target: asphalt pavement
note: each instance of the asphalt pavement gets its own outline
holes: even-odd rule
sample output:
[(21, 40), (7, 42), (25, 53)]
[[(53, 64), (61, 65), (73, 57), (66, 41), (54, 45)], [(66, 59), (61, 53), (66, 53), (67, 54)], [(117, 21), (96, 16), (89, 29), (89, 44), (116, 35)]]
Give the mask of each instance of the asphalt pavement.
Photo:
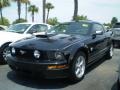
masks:
[(71, 83), (69, 80), (65, 79), (57, 79), (51, 80), (39, 78), (35, 76), (23, 75), (18, 76), (12, 71), (11, 70), (8, 66), (9, 65), (0, 65), (0, 90), (117, 90), (117, 84), (118, 72), (118, 68), (120, 61), (120, 49), (115, 49), (114, 51), (114, 55), (112, 59), (108, 60), (102, 59), (98, 62), (94, 64), (90, 67), (89, 67), (85, 76), (84, 79), (77, 83)]

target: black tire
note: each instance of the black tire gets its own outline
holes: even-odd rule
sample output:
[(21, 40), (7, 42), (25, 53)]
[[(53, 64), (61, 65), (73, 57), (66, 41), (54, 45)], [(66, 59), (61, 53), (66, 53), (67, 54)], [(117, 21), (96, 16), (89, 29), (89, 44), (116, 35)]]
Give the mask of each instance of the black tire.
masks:
[(114, 47), (113, 49), (113, 44), (111, 44), (107, 52), (106, 53), (106, 57), (105, 55), (106, 59), (111, 59), (113, 55)]
[[(86, 69), (86, 55), (83, 52), (78, 52), (77, 55), (74, 58), (71, 64), (71, 68), (70, 68), (70, 77), (69, 77), (72, 82), (75, 82), (75, 83), (83, 79), (85, 73), (85, 69)], [(77, 63), (78, 63), (79, 57), (82, 60), (83, 59), (83, 66), (80, 65), (80, 67), (79, 64), (78, 65), (79, 67), (77, 67)], [(77, 68), (81, 68), (81, 70), (78, 73), (82, 73), (80, 75), (77, 75)], [(80, 62), (80, 63), (82, 63)], [(82, 69), (83, 68), (83, 69)]]
[(120, 83), (118, 78), (117, 83), (117, 90), (120, 90)]
[(7, 63), (4, 56), (3, 57), (3, 53), (6, 52), (4, 51), (9, 49), (9, 44), (6, 44), (1, 47), (0, 56), (0, 64), (6, 64)]

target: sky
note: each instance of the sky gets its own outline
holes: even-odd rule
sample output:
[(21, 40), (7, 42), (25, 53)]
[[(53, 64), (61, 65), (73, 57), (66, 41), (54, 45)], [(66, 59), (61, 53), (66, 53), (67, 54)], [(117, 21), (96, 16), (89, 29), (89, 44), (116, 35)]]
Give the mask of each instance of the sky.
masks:
[[(79, 15), (86, 15), (90, 21), (91, 20), (97, 21), (101, 23), (109, 23), (111, 21), (112, 17), (117, 17), (120, 22), (120, 0), (78, 0), (79, 4), (78, 16)], [(55, 8), (54, 9), (50, 11), (50, 16), (49, 16), (50, 18), (57, 17), (58, 19), (58, 21), (63, 22), (70, 21), (72, 19), (74, 8), (74, 0), (46, 0), (46, 1), (51, 3), (53, 4)], [(3, 15), (7, 18), (8, 18), (10, 22), (12, 22), (16, 19), (18, 18), (17, 11), (17, 4), (15, 3), (11, 3), (11, 6), (3, 9)], [(32, 5), (33, 4), (35, 5), (39, 8), (39, 12), (36, 14), (35, 15), (35, 22), (40, 22), (41, 24), (42, 20), (42, 0), (30, 0)], [(25, 12), (24, 5), (22, 5), (22, 12), (21, 17), (24, 18), (25, 16)], [(28, 17), (28, 21), (31, 22), (31, 15), (29, 12)]]

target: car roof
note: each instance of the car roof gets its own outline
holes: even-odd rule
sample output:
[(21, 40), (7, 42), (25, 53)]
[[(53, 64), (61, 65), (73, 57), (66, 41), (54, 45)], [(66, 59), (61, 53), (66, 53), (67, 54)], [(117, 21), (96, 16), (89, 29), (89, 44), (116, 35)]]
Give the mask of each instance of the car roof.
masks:
[(78, 20), (80, 21), (76, 21), (64, 22), (62, 23), (67, 23), (80, 22), (89, 23), (93, 23), (102, 24), (100, 23), (95, 21), (89, 20)]
[(44, 23), (38, 23), (28, 22), (24, 22), (22, 23), (16, 23), (19, 24), (29, 24), (33, 25), (37, 24), (41, 24), (49, 26), (51, 26), (51, 25)]

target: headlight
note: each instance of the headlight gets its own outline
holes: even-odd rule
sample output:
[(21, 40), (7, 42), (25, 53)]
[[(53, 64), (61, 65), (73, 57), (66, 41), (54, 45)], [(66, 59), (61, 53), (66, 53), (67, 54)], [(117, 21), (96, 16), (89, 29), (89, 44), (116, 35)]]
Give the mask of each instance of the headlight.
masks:
[(34, 53), (34, 57), (38, 59), (39, 59), (41, 55), (39, 51), (37, 50), (35, 50)]
[(13, 54), (17, 53), (16, 52), (15, 48), (11, 48), (11, 53)]
[(62, 60), (63, 58), (63, 54), (60, 52), (56, 52), (55, 54), (55, 58), (58, 60)]

